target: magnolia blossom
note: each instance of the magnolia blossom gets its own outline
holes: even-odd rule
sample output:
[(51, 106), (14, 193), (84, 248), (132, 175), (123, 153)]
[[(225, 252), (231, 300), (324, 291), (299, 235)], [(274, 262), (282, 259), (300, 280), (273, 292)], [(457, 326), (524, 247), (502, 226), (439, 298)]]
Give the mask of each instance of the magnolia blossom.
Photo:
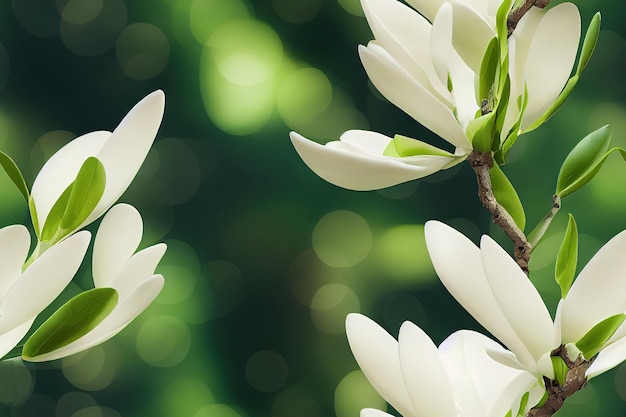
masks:
[(106, 182), (104, 193), (93, 211), (77, 230), (89, 224), (101, 216), (123, 193), (130, 184), (138, 171), (154, 141), (164, 113), (165, 97), (161, 90), (157, 90), (144, 98), (131, 109), (113, 132), (97, 131), (85, 134), (73, 140), (59, 150), (47, 161), (34, 181), (31, 194), (36, 211), (38, 228), (40, 233), (54, 204), (68, 186), (73, 182), (86, 159), (93, 156), (99, 159), (105, 168)]
[(27, 228), (21, 225), (12, 225), (0, 229), (0, 357), (4, 356), (16, 346), (29, 330), (38, 314), (46, 308), (63, 290), (75, 275), (87, 250), (91, 236), (88, 231), (82, 231), (61, 242), (42, 255), (23, 271), (23, 267), (30, 248), (30, 234)]
[[(453, 153), (434, 148), (416, 140), (419, 150), (413, 152), (394, 154), (392, 138), (369, 131), (347, 131), (339, 140), (321, 146), (292, 131), (291, 139), (299, 155), (312, 170), (329, 182), (348, 189), (367, 190), (382, 188), (423, 177), (462, 161), (472, 151), (472, 136), (476, 129), (470, 125), (481, 112), (481, 101), (486, 97), (477, 97), (475, 88), (483, 57), (489, 43), (496, 35), (496, 12), (502, 1), (496, 0), (439, 1), (423, 0), (409, 0), (410, 7), (396, 0), (362, 0), (363, 9), (375, 39), (359, 49), (360, 58), (371, 81), (386, 98), (420, 123), (456, 148)], [(509, 57), (510, 96), (502, 130), (502, 141), (516, 125), (522, 131), (542, 116), (562, 90), (569, 76), (576, 57), (580, 35), (580, 17), (577, 9), (572, 3), (563, 3), (547, 11), (534, 8), (526, 14), (508, 41)]]
[(118, 293), (119, 297), (117, 305), (107, 317), (88, 333), (71, 343), (53, 351), (34, 357), (24, 358), (30, 361), (38, 362), (58, 359), (87, 349), (110, 339), (126, 327), (129, 323), (149, 306), (163, 288), (164, 282), (163, 276), (153, 272), (166, 250), (166, 245), (162, 243), (147, 248), (135, 253), (142, 237), (143, 227), (141, 216), (133, 206), (126, 204), (117, 204), (105, 215), (99, 228), (94, 242), (93, 263), (93, 274), (95, 288), (107, 287), (114, 288)]
[[(550, 357), (551, 351), (564, 344), (574, 359), (580, 353), (574, 345), (595, 326), (607, 318), (626, 312), (626, 257), (626, 230), (617, 235), (601, 248), (583, 269), (569, 290), (566, 297), (559, 302), (554, 323), (539, 293), (515, 261), (489, 236), (482, 236), (479, 248), (456, 230), (440, 222), (428, 221), (425, 227), (426, 243), (435, 269), (445, 287), (472, 316), (515, 354), (517, 366), (536, 374), (554, 378)], [(622, 325), (608, 340), (600, 342), (599, 353), (585, 373), (588, 379), (616, 366), (626, 359), (626, 326)], [(504, 357), (503, 362), (514, 364)]]
[[(507, 367), (491, 359), (487, 354), (487, 349), (505, 354), (510, 354), (497, 343), (478, 333), (470, 331), (460, 331), (451, 335), (437, 348), (429, 337), (417, 326), (407, 321), (401, 327), (397, 341), (373, 321), (359, 314), (349, 314), (346, 321), (346, 329), (349, 343), (356, 360), (367, 378), (380, 395), (405, 417), (502, 417), (512, 410), (514, 416), (520, 411), (522, 415), (539, 401), (544, 391), (536, 378), (528, 372)], [(378, 410), (366, 409), (361, 412), (361, 417), (381, 417), (390, 415)], [(522, 398), (526, 393), (530, 394), (524, 410), (519, 410)]]

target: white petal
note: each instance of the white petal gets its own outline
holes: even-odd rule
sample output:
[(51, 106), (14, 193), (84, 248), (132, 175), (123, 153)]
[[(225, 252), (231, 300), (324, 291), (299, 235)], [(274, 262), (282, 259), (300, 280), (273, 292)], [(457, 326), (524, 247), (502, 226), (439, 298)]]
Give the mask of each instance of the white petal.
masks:
[(481, 255), (484, 269), (489, 285), (502, 312), (516, 333), (533, 357), (536, 363), (545, 354), (558, 346), (553, 327), (553, 323), (548, 310), (536, 289), (514, 260), (492, 239), (486, 235), (481, 238)]
[(129, 294), (148, 277), (152, 276), (157, 265), (163, 256), (166, 250), (166, 244), (161, 243), (142, 250), (131, 257), (117, 274), (114, 279), (110, 280), (110, 286), (117, 290), (121, 299), (125, 298)]
[(125, 328), (129, 323), (149, 306), (161, 290), (163, 286), (163, 276), (156, 275), (144, 281), (131, 295), (117, 305), (111, 313), (98, 325), (87, 334), (73, 342), (61, 348), (45, 354), (28, 359), (33, 362), (50, 361), (71, 355), (82, 351), (99, 344), (111, 338)]
[(609, 317), (626, 311), (626, 278), (626, 255), (626, 231), (622, 231), (603, 246), (593, 257), (580, 273), (574, 282), (567, 296), (562, 302), (562, 316), (561, 331), (562, 343), (576, 342), (597, 323)]
[(49, 212), (56, 201), (63, 192), (75, 179), (81, 166), (88, 157), (97, 155), (106, 141), (111, 137), (111, 132), (103, 131), (96, 131), (81, 136), (71, 141), (54, 154), (44, 165), (34, 181), (31, 193), (37, 212), (39, 228), (42, 229)]
[(0, 336), (0, 358), (4, 357), (8, 353), (21, 341), (28, 332), (32, 325), (35, 319), (34, 318), (30, 320), (1, 335)]
[(487, 21), (474, 9), (464, 3), (457, 2), (452, 3), (453, 25), (453, 44), (455, 49), (466, 64), (472, 69), (474, 73), (479, 74), (482, 60), (488, 44), (496, 34)]
[(626, 360), (626, 338), (623, 338), (604, 348), (597, 356), (592, 364), (587, 370), (585, 374), (588, 379), (590, 379), (596, 376), (614, 368)]
[(22, 275), (8, 293), (0, 306), (0, 334), (8, 331), (34, 318), (56, 298), (73, 278), (81, 263), (87, 249), (90, 239), (90, 232), (82, 231), (57, 244), (41, 255)]
[(436, 15), (441, 6), (447, 1), (444, 0), (407, 0), (407, 3), (417, 10), (421, 14), (425, 17), (430, 21), (434, 21)]
[(372, 151), (372, 143), (384, 137), (388, 144), (391, 139), (373, 132), (358, 131), (350, 136), (359, 135), (364, 140), (362, 149), (344, 142), (331, 142), (325, 146), (309, 140), (295, 132), (291, 132), (290, 137), (296, 150), (307, 166), (323, 179), (335, 185), (352, 190), (363, 191), (379, 189), (424, 177), (438, 171), (451, 162), (454, 158), (439, 156), (420, 156), (405, 158), (397, 158), (380, 155), (376, 156), (366, 153)]
[(97, 155), (104, 166), (106, 171), (106, 186), (105, 191), (99, 203), (83, 225), (89, 224), (104, 213), (123, 193), (135, 177), (154, 141), (162, 119), (165, 107), (165, 95), (161, 90), (157, 90), (144, 98), (132, 108), (120, 123)]
[(405, 417), (415, 416), (409, 396), (405, 387), (399, 360), (398, 345), (395, 339), (373, 321), (363, 315), (352, 313), (346, 317), (346, 332), (351, 350), (361, 369), (369, 381), (379, 394)]
[(428, 221), (425, 225), (425, 235), (427, 247), (434, 267), (442, 283), (454, 298), (482, 325), (511, 350), (515, 353), (521, 363), (528, 367), (533, 367), (535, 362), (532, 356), (513, 329), (505, 317), (490, 288), (484, 271), (479, 248), (463, 235), (454, 229), (442, 223), (434, 221)]
[(436, 347), (430, 338), (417, 326), (409, 322), (404, 322), (400, 330), (398, 342), (400, 365), (405, 384), (417, 416), (456, 417), (456, 409), (451, 385), (447, 374)]
[(360, 417), (393, 417), (392, 415), (377, 409), (365, 408), (366, 409), (362, 409), (360, 413)]
[(371, 81), (382, 94), (391, 102), (430, 130), (455, 146), (470, 149), (471, 147), (448, 105), (442, 102), (434, 96), (421, 84), (413, 78), (382, 48), (370, 42), (368, 47), (359, 46), (359, 52), (361, 60)]
[(528, 88), (529, 101), (523, 120), (522, 129), (528, 126), (543, 114), (562, 90), (570, 76), (577, 53), (581, 30), (580, 16), (577, 7), (571, 3), (563, 3), (547, 11), (538, 26), (529, 49), (525, 69), (525, 78)]
[(0, 303), (6, 294), (16, 281), (22, 274), (22, 267), (27, 257), (30, 246), (30, 235), (28, 229), (22, 225), (11, 225), (0, 229)]
[(92, 270), (95, 287), (102, 287), (111, 286), (111, 281), (119, 272), (124, 265), (136, 250), (142, 238), (143, 226), (141, 215), (133, 206), (126, 204), (116, 204), (103, 218), (94, 241), (93, 260)]

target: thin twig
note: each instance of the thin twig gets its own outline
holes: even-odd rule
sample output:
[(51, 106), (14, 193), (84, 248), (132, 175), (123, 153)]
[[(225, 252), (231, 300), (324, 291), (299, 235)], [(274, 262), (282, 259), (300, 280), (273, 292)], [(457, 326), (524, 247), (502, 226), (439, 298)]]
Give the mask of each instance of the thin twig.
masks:
[(545, 8), (549, 4), (550, 0), (525, 0), (523, 4), (513, 9), (509, 14), (507, 18), (507, 22), (508, 36), (512, 34), (522, 17), (534, 6), (540, 8)]
[(514, 258), (522, 270), (523, 270), (527, 276), (529, 272), (528, 267), (531, 251), (531, 246), (522, 230), (518, 227), (513, 219), (506, 209), (499, 204), (494, 196), (489, 171), (493, 164), (493, 159), (491, 153), (474, 150), (470, 154), (468, 159), (477, 177), (478, 191), (479, 198), (484, 207), (489, 211), (492, 216), (494, 223), (501, 227), (508, 237), (513, 241), (514, 247)]

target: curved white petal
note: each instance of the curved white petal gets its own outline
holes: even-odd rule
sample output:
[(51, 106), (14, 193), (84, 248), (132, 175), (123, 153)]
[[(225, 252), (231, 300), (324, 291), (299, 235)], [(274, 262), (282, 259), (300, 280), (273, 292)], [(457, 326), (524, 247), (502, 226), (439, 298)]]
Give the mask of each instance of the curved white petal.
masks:
[(455, 146), (471, 150), (471, 146), (467, 140), (463, 131), (457, 122), (451, 109), (444, 103), (431, 94), (423, 85), (418, 82), (403, 68), (382, 48), (371, 42), (367, 47), (359, 46), (359, 52), (362, 63), (371, 81), (382, 94), (391, 102), (430, 130)]
[(57, 244), (41, 255), (22, 275), (8, 293), (0, 306), (0, 335), (34, 318), (58, 296), (71, 280), (77, 271), (83, 259), (90, 240), (90, 232), (82, 231)]
[(481, 252), (482, 262), (489, 285), (502, 312), (519, 338), (527, 348), (536, 363), (545, 354), (558, 346), (558, 342), (554, 333), (553, 323), (548, 310), (536, 289), (514, 260), (492, 239), (488, 236), (484, 235), (481, 240)]
[(451, 227), (436, 221), (428, 221), (425, 225), (425, 235), (427, 247), (434, 267), (442, 283), (454, 298), (481, 324), (512, 351), (516, 354), (520, 362), (530, 369), (534, 369), (535, 360), (504, 315), (489, 285), (484, 271), (479, 248), (463, 235)]
[(466, 64), (471, 68), (474, 73), (479, 74), (483, 56), (491, 39), (496, 36), (495, 32), (486, 20), (474, 9), (465, 3), (457, 2), (452, 3), (453, 27), (453, 34), (452, 41), (454, 48)]
[(143, 231), (143, 222), (140, 214), (133, 206), (126, 204), (116, 204), (103, 218), (94, 241), (93, 260), (92, 268), (95, 287), (111, 286), (110, 280), (114, 278), (137, 249), (141, 240)]
[(407, 3), (410, 5), (430, 21), (433, 22), (438, 11), (445, 2), (446, 4), (446, 0), (407, 0)]
[(38, 174), (33, 184), (31, 194), (36, 208), (40, 232), (43, 227), (46, 219), (53, 205), (66, 188), (74, 181), (84, 161), (91, 156), (96, 156), (106, 142), (111, 136), (111, 132), (103, 131), (96, 131), (81, 136), (71, 141), (54, 154), (44, 165)]
[(121, 298), (125, 297), (129, 294), (148, 277), (153, 275), (157, 265), (165, 253), (167, 247), (165, 243), (161, 243), (142, 250), (134, 255), (125, 263), (123, 267), (114, 278), (110, 282), (110, 286), (117, 290)]
[[(350, 138), (346, 143), (337, 141), (322, 145), (307, 139), (295, 132), (290, 132), (290, 137), (296, 150), (307, 166), (319, 176), (325, 180), (335, 185), (352, 190), (363, 191), (379, 189), (424, 177), (440, 170), (456, 158), (440, 156), (418, 156), (403, 158), (398, 158), (383, 156), (381, 151), (379, 155), (372, 155), (372, 147), (384, 141), (386, 146), (391, 139), (375, 132), (357, 131), (349, 131)], [(358, 149), (355, 145), (355, 135), (362, 139), (363, 146)]]
[(451, 385), (437, 348), (429, 337), (418, 327), (410, 322), (403, 322), (399, 334), (398, 343), (400, 366), (407, 391), (410, 397), (416, 415), (420, 417), (434, 416), (449, 417), (456, 417), (456, 409)]
[(22, 225), (13, 225), (0, 228), (0, 303), (22, 273), (22, 267), (27, 257), (30, 246), (30, 235), (27, 228)]
[(529, 48), (525, 68), (525, 79), (528, 90), (529, 102), (522, 122), (522, 130), (539, 118), (552, 103), (564, 87), (571, 73), (576, 56), (581, 32), (580, 14), (576, 6), (571, 3), (562, 3), (546, 12), (533, 35), (533, 39)]
[(597, 252), (583, 269), (572, 285), (566, 298), (561, 301), (561, 337), (563, 343), (576, 342), (590, 330), (596, 324), (609, 317), (626, 311), (626, 278), (626, 256), (626, 231), (622, 231), (608, 242)]
[(105, 167), (106, 175), (106, 186), (103, 196), (92, 213), (82, 225), (87, 225), (102, 215), (123, 193), (130, 184), (137, 173), (153, 143), (163, 117), (165, 106), (165, 96), (162, 90), (157, 90), (148, 95), (135, 105), (128, 113), (113, 132), (100, 151), (97, 156)]
[(135, 318), (147, 308), (156, 297), (163, 287), (163, 276), (157, 275), (147, 279), (139, 286), (125, 299), (120, 301), (114, 309), (104, 320), (87, 334), (73, 342), (63, 347), (45, 354), (27, 359), (32, 362), (37, 362), (50, 361), (71, 355), (82, 351), (99, 344), (113, 337), (122, 330)]
[(398, 342), (376, 323), (365, 316), (351, 312), (346, 319), (346, 332), (351, 350), (361, 369), (369, 381), (379, 394), (405, 417), (415, 416), (411, 401), (405, 387), (399, 357)]
[(587, 370), (585, 376), (589, 379), (614, 368), (626, 360), (626, 338), (621, 338), (602, 350), (597, 356), (592, 364)]
[(0, 336), (0, 358), (4, 357), (8, 353), (19, 343), (28, 332), (32, 325), (35, 319), (34, 318), (26, 322), (1, 335)]

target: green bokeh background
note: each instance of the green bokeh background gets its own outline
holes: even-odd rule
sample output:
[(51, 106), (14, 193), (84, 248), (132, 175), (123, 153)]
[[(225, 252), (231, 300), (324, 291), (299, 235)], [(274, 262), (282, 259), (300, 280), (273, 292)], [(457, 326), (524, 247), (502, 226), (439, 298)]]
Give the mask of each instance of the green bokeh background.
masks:
[[(476, 241), (485, 232), (506, 243), (477, 201), (474, 175), (466, 164), (419, 181), (376, 192), (352, 192), (327, 184), (306, 168), (291, 146), (287, 135), (291, 129), (324, 142), (350, 128), (367, 128), (391, 135), (398, 132), (444, 146), (443, 142), (386, 101), (370, 85), (357, 57), (356, 45), (372, 38), (357, 0), (5, 0), (0, 3), (0, 149), (13, 156), (30, 183), (47, 157), (75, 136), (94, 130), (112, 130), (130, 107), (149, 92), (160, 88), (166, 92), (166, 113), (157, 141), (136, 179), (122, 199), (137, 206), (147, 222), (143, 246), (165, 240), (170, 248), (159, 269), (167, 283), (157, 302), (116, 338), (83, 354), (49, 364), (26, 365), (11, 360), (0, 365), (0, 415), (71, 417), (165, 416), (170, 417), (357, 417), (359, 408), (385, 406), (365, 381), (350, 353), (342, 326), (346, 314), (357, 310), (373, 318), (395, 336), (403, 320), (414, 320), (438, 343), (456, 329), (481, 327), (446, 293), (434, 274), (423, 243), (423, 222), (433, 218), (450, 223)], [(624, 19), (626, 4), (617, 0), (578, 0), (584, 25), (598, 9), (603, 13), (603, 29), (597, 51), (576, 90), (562, 110), (541, 129), (520, 138), (506, 170), (524, 202), (530, 229), (548, 211), (559, 165), (572, 146), (588, 132), (610, 122), (616, 145), (626, 147), (626, 48)], [(564, 208), (532, 260), (532, 277), (553, 309), (559, 292), (552, 280), (553, 261), (569, 210), (576, 216), (581, 234), (581, 266), (609, 238), (626, 227), (626, 168), (618, 157), (611, 157), (593, 184), (564, 201)], [(585, 390), (570, 399), (558, 416), (622, 416), (626, 408), (626, 364), (593, 380)], [(27, 209), (4, 175), (0, 175), (0, 224), (28, 223)], [(56, 305), (90, 285), (89, 261)]]

